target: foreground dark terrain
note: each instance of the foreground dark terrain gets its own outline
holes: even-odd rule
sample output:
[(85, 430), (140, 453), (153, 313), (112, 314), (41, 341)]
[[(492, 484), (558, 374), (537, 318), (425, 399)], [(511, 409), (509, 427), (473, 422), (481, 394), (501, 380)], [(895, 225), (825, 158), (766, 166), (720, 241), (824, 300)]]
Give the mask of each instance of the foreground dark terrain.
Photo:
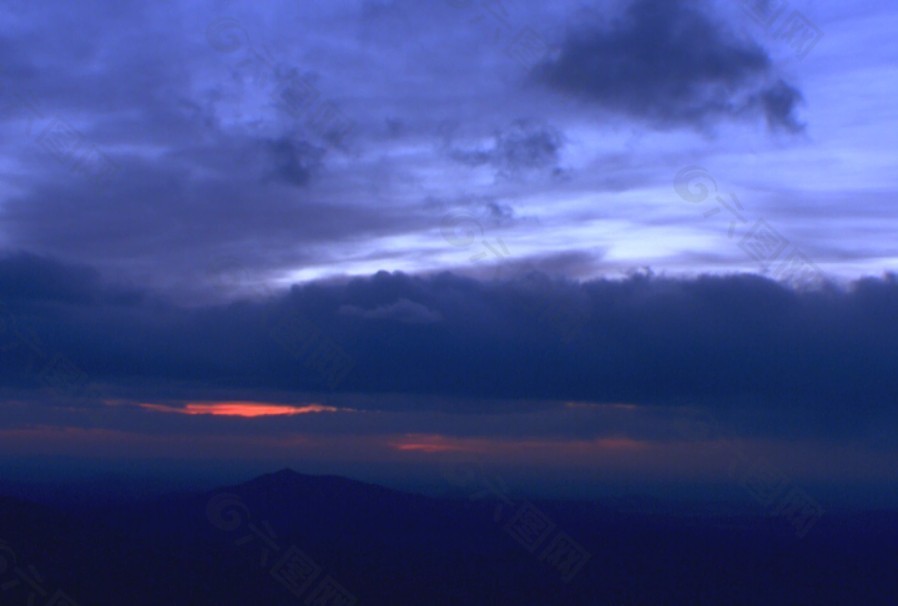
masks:
[[(142, 503), (66, 510), (7, 497), (0, 499), (0, 603), (115, 606), (286, 604), (458, 605), (501, 604), (528, 605), (571, 604), (622, 606), (639, 605), (756, 605), (898, 605), (898, 515), (891, 513), (826, 515), (802, 540), (787, 526), (759, 516), (693, 516), (627, 512), (607, 504), (562, 502), (531, 502), (530, 516), (514, 517), (522, 511), (487, 499), (436, 499), (399, 492), (338, 477), (304, 475), (286, 470), (209, 493), (171, 496)], [(590, 557), (582, 566), (576, 554), (549, 540), (535, 548), (543, 521), (565, 531)]]

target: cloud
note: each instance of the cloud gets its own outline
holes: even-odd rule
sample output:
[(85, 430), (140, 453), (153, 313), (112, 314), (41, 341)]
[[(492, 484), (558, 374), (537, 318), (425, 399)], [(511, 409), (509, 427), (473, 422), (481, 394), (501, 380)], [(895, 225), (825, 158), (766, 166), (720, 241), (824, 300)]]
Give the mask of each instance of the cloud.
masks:
[(385, 320), (391, 320), (403, 323), (414, 324), (426, 324), (440, 321), (442, 318), (440, 314), (421, 304), (402, 298), (394, 303), (368, 310), (352, 305), (345, 305), (339, 308), (338, 313), (342, 315), (353, 316), (370, 319)]
[[(117, 290), (93, 283), (89, 273), (52, 262), (28, 260), (30, 272), (21, 273), (22, 257), (0, 261), (0, 291), (43, 292), (40, 297), (7, 299), (1, 382), (10, 389), (45, 389), (39, 370), (57, 356), (70, 361), (94, 381), (147, 402), (164, 393), (168, 398), (189, 387), (194, 400), (206, 389), (220, 400), (239, 398), (220, 390), (281, 393), (405, 394), (414, 397), (446, 398), (441, 406), (451, 410), (462, 400), (627, 402), (655, 406), (678, 406), (687, 402), (710, 409), (773, 411), (830, 427), (855, 424), (876, 414), (895, 415), (894, 394), (898, 386), (898, 330), (892, 320), (898, 308), (898, 281), (894, 276), (861, 280), (846, 288), (795, 289), (752, 275), (677, 279), (638, 274), (624, 280), (565, 281), (534, 273), (503, 282), (482, 282), (446, 273), (427, 277), (384, 273), (339, 283), (310, 283), (268, 300), (192, 309), (165, 304), (149, 293), (125, 297), (101, 294)], [(34, 336), (43, 353), (37, 357), (17, 340), (16, 325)], [(52, 275), (70, 275), (54, 293), (37, 289)], [(327, 380), (334, 366), (344, 370), (336, 382)], [(63, 297), (65, 292), (94, 293)]]
[(452, 159), (460, 163), (471, 166), (489, 165), (495, 169), (499, 177), (513, 177), (529, 173), (550, 171), (554, 176), (563, 172), (559, 166), (560, 154), (565, 142), (563, 134), (557, 129), (551, 126), (521, 119), (498, 131), (494, 134), (491, 146), (484, 148), (467, 148), (451, 146), (451, 132), (449, 154)]
[(37, 256), (22, 252), (0, 255), (0, 300), (6, 301), (17, 300), (44, 302), (83, 303), (97, 301), (99, 292), (99, 273), (86, 267), (73, 267), (47, 261)]
[[(687, 161), (713, 167), (721, 180), (744, 187), (747, 211), (763, 215), (791, 238), (807, 229), (802, 248), (831, 244), (839, 255), (813, 258), (849, 276), (861, 265), (846, 261), (848, 251), (869, 250), (861, 271), (891, 264), (887, 224), (870, 218), (892, 198), (887, 141), (877, 147), (878, 162), (864, 160), (869, 136), (859, 134), (851, 116), (862, 115), (870, 134), (887, 131), (869, 124), (880, 112), (841, 107), (843, 96), (819, 78), (856, 88), (865, 77), (837, 62), (820, 75), (815, 64), (804, 64), (802, 87), (779, 71), (761, 49), (718, 27), (702, 4), (633, 3), (614, 26), (585, 25), (570, 32), (555, 59), (535, 71), (551, 89), (526, 82), (527, 69), (508, 55), (508, 41), (496, 40), (478, 6), (425, 6), (413, 2), (337, 3), (309, 10), (283, 1), (263, 8), (246, 2), (179, 3), (175, 19), (169, 6), (127, 3), (112, 14), (94, 0), (73, 7), (57, 0), (5, 12), (0, 54), (4, 59), (0, 149), (6, 185), (0, 197), (1, 245), (90, 265), (106, 276), (123, 277), (195, 303), (229, 295), (234, 281), (258, 283), (387, 269), (422, 271), (451, 268), (483, 269), (473, 253), (439, 238), (444, 216), (471, 208), (434, 209), (425, 200), (495, 200), (499, 204), (488, 223), (475, 214), (492, 243), (500, 236), (515, 259), (593, 245), (596, 235), (620, 264), (681, 268), (674, 257), (699, 244), (721, 255), (719, 264), (702, 264), (698, 269), (745, 266), (738, 249), (711, 237), (701, 218), (685, 217), (654, 190)], [(646, 116), (703, 116), (696, 124), (722, 116), (703, 112), (705, 100), (730, 103), (727, 111), (782, 125), (805, 89), (818, 95), (811, 114), (827, 137), (783, 157), (740, 126), (714, 142), (687, 132), (647, 135), (631, 150), (619, 139), (628, 132), (643, 134)], [(57, 119), (75, 128), (120, 168), (103, 189), (47, 152), (38, 135)], [(555, 28), (573, 15), (570, 3), (517, 6), (513, 20), (518, 31), (541, 32), (556, 49)], [(347, 149), (310, 128), (314, 101), (332, 102), (357, 126)], [(809, 233), (824, 220), (798, 221), (792, 213), (801, 198), (817, 210), (822, 196), (838, 194), (839, 238)], [(222, 22), (236, 26), (238, 47), (228, 53), (207, 34)], [(828, 171), (837, 139), (854, 151), (835, 154), (852, 170)], [(21, 96), (34, 102), (44, 117), (30, 123), (28, 108), (10, 103)], [(597, 120), (595, 105), (621, 112), (611, 121)], [(864, 37), (857, 24), (842, 24), (848, 41)], [(582, 66), (592, 54), (607, 82)], [(284, 94), (310, 111), (283, 111)], [(459, 124), (452, 139), (436, 131), (440, 123)], [(646, 246), (631, 245), (644, 227), (653, 230)], [(592, 103), (571, 103), (559, 90), (590, 97)], [(641, 196), (640, 204), (619, 204), (619, 192)], [(887, 95), (877, 87), (868, 98), (885, 108)], [(691, 38), (679, 33), (683, 25), (705, 28)], [(874, 204), (869, 189), (875, 182), (885, 201)], [(864, 205), (843, 203), (863, 193)], [(773, 189), (781, 189), (781, 201), (766, 197)], [(227, 275), (212, 275), (227, 263)]]
[(734, 36), (723, 23), (715, 21), (710, 15), (711, 4), (696, 0), (633, 0), (619, 18), (609, 25), (595, 23), (575, 27), (567, 36), (558, 55), (539, 66), (535, 73), (538, 79), (556, 90), (588, 99), (612, 111), (643, 119), (662, 126), (683, 124), (701, 126), (722, 118), (734, 118), (749, 113), (763, 115), (771, 126), (797, 132), (801, 127), (794, 113), (802, 97), (798, 89), (779, 78), (768, 54), (758, 44)]
[(304, 141), (294, 141), (287, 137), (282, 137), (269, 142), (269, 150), (273, 158), (274, 167), (274, 176), (294, 185), (303, 186), (308, 183), (313, 173), (321, 167), (326, 150)]

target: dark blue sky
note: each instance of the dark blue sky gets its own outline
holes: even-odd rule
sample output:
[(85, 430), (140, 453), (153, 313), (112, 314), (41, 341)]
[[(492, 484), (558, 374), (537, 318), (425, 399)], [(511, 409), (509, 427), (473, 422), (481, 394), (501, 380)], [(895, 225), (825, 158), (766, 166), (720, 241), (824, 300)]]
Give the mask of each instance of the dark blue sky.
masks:
[(657, 0), (581, 3), (371, 0), (367, 2), (19, 2), (0, 2), (0, 297), (3, 337), (0, 353), (0, 457), (52, 455), (154, 457), (181, 452), (187, 458), (376, 463), (386, 468), (453, 452), (571, 473), (583, 482), (610, 477), (718, 478), (727, 467), (707, 454), (731, 439), (809, 482), (870, 483), (886, 489), (894, 478), (898, 343), (895, 226), (898, 8), (889, 2), (832, 3)]

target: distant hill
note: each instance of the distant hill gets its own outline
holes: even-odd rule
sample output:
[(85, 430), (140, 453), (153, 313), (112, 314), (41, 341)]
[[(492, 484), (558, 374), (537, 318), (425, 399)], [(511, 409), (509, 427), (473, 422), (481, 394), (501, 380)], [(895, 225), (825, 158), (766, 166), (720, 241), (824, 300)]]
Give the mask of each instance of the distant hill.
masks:
[(59, 589), (81, 606), (242, 606), (246, 604), (371, 605), (648, 605), (898, 605), (898, 515), (891, 512), (824, 517), (803, 540), (783, 521), (755, 516), (698, 517), (662, 514), (654, 502), (647, 513), (591, 503), (504, 501), (500, 491), (473, 499), (431, 498), (333, 476), (311, 476), (284, 470), (203, 494), (174, 495), (149, 501), (67, 512), (18, 499), (0, 497), (0, 586), (20, 580), (0, 594), (1, 604), (28, 604), (30, 589), (21, 576), (30, 566), (43, 578), (44, 602)]

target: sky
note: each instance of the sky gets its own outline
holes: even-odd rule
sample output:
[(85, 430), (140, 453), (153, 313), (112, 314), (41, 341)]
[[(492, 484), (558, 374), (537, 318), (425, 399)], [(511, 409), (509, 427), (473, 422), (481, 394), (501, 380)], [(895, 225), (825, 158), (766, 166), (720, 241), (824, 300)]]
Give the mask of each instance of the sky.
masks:
[(736, 459), (807, 485), (893, 497), (898, 459), (896, 244), (898, 43), (898, 6), (890, 2), (636, 0), (596, 2), (362, 1), (252, 3), (244, 1), (82, 2), (1, 0), (0, 10), (0, 463), (48, 457), (177, 462), (245, 462), (374, 476), (432, 475), (440, 460), (470, 456), (548, 490), (587, 494), (593, 486), (726, 482)]

